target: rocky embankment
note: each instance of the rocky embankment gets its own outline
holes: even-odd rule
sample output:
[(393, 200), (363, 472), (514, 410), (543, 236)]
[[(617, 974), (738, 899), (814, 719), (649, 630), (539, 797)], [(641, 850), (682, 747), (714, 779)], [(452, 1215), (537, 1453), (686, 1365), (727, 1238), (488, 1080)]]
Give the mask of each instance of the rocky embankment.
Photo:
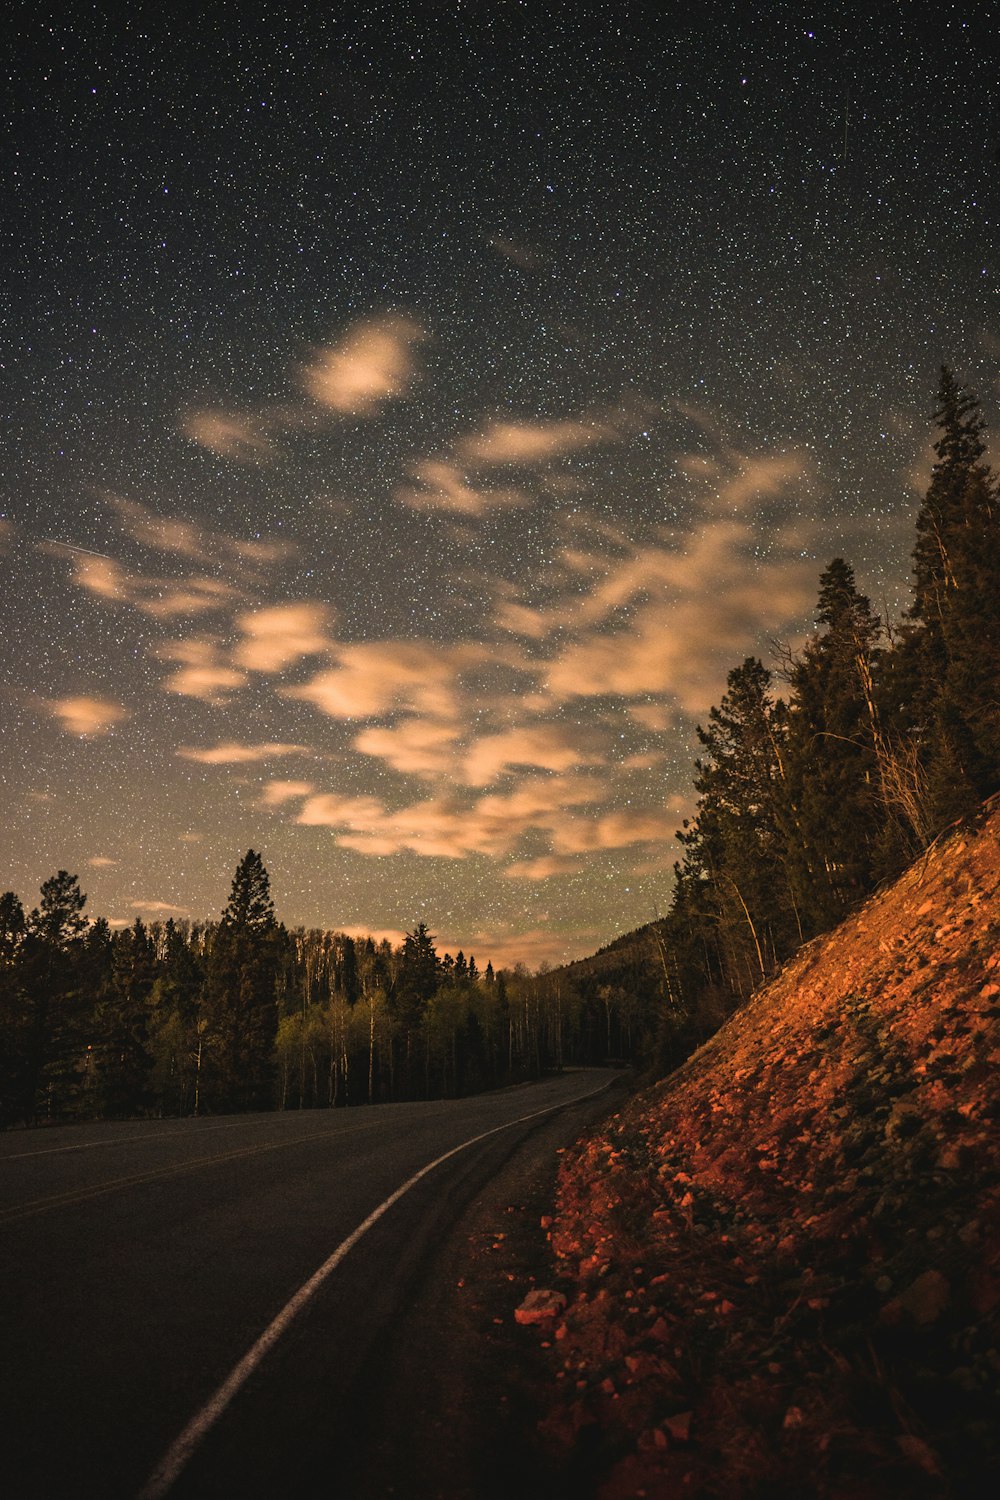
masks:
[(1000, 1473), (1000, 1276), (998, 1103), (1000, 1096), (1000, 809), (994, 801), (976, 824), (960, 828), (835, 932), (812, 943), (677, 1073), (633, 1101), (563, 1159), (554, 1218), (546, 1223), (556, 1264), (552, 1289), (563, 1294), (531, 1332), (548, 1346), (554, 1395), (542, 1432), (577, 1495), (865, 1497), (992, 1494)]

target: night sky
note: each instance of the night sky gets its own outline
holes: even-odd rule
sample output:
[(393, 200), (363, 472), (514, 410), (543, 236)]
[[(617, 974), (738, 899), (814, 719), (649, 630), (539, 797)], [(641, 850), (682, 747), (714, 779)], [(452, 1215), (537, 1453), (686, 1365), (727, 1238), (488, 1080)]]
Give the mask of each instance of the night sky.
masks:
[(0, 885), (35, 905), (40, 882), (60, 867), (79, 874), (92, 915), (216, 918), (245, 849), (261, 851), (284, 922), (394, 935), (425, 920), (443, 948), (531, 966), (585, 953), (669, 906), (678, 820), (690, 811), (694, 731), (742, 658), (805, 638), (824, 565), (844, 555), (877, 606), (906, 607), (914, 516), (927, 475), (937, 368), (945, 360), (978, 392), (994, 433), (998, 384), (996, 7), (984, 4), (667, 5), (651, 20), (628, 8), (452, 3), (435, 6), (126, 9), (103, 20), (94, 6), (20, 9), (4, 92), (0, 416), (0, 571), (4, 641), (0, 687)]

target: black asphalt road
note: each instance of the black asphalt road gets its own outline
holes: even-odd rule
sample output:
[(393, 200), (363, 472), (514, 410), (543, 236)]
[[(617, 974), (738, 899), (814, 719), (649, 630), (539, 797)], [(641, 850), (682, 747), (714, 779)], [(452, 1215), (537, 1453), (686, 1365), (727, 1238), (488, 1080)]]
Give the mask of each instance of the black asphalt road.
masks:
[[(606, 1106), (607, 1072), (581, 1069), (550, 1080), (472, 1099), (316, 1112), (111, 1124), (9, 1133), (0, 1140), (0, 1485), (10, 1500), (170, 1494), (174, 1496), (350, 1496), (349, 1475), (365, 1468), (363, 1445), (374, 1440), (364, 1416), (383, 1359), (392, 1359), (392, 1332), (445, 1235), (465, 1207), (524, 1139), (544, 1128), (550, 1146), (555, 1109), (569, 1140)], [(304, 1284), (389, 1197), (436, 1159), (484, 1132), (492, 1132), (434, 1167), (388, 1208), (345, 1255), (267, 1353), (169, 1485), (151, 1479), (182, 1433)]]

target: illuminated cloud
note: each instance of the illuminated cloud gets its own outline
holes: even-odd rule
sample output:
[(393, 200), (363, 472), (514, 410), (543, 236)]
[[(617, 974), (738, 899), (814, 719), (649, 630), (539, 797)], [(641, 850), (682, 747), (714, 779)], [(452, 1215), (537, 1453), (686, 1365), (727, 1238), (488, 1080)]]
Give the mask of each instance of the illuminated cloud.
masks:
[(659, 843), (672, 838), (676, 827), (676, 813), (652, 810), (643, 812), (609, 811), (593, 819), (573, 817), (556, 820), (553, 827), (553, 848), (557, 853), (582, 854), (605, 850), (626, 848), (638, 844)]
[(275, 780), (268, 783), (261, 793), (260, 803), (263, 807), (270, 808), (280, 807), (291, 801), (309, 796), (314, 790), (313, 784), (305, 781), (285, 780)]
[(476, 465), (502, 465), (509, 464), (530, 465), (542, 463), (551, 458), (588, 447), (596, 443), (616, 440), (620, 434), (607, 423), (564, 420), (534, 423), (494, 422), (481, 433), (467, 437), (457, 445), (461, 457)]
[(144, 547), (204, 563), (206, 558), (221, 559), (230, 563), (262, 565), (282, 561), (295, 554), (297, 546), (285, 540), (235, 537), (193, 524), (179, 517), (161, 515), (134, 501), (115, 499), (114, 504), (122, 518), (124, 531)]
[(236, 622), (244, 637), (234, 654), (234, 662), (255, 671), (278, 672), (307, 655), (325, 652), (334, 645), (324, 631), (330, 616), (329, 607), (318, 603), (301, 603), (271, 607), (241, 614)]
[(724, 508), (738, 510), (751, 502), (782, 494), (789, 486), (801, 483), (810, 477), (812, 466), (808, 456), (799, 452), (749, 458), (740, 457), (737, 464), (737, 472), (720, 486), (719, 499)]
[(125, 602), (131, 601), (132, 595), (130, 575), (112, 558), (95, 556), (74, 551), (72, 555), (72, 581), (77, 585), (103, 598)]
[(562, 727), (550, 724), (538, 724), (480, 737), (470, 748), (464, 758), (465, 779), (472, 785), (487, 785), (499, 775), (513, 767), (534, 767), (560, 772), (569, 770), (577, 766), (602, 764), (604, 757), (593, 751), (584, 751)]
[(376, 797), (323, 793), (307, 796), (294, 820), (302, 825), (331, 827), (339, 845), (370, 856), (388, 856), (408, 851), (424, 857), (463, 859), (474, 853), (501, 858), (515, 853), (523, 837), (531, 832), (550, 833), (557, 853), (577, 853), (583, 849), (616, 847), (643, 840), (650, 822), (620, 817), (618, 824), (599, 818), (589, 825), (587, 835), (572, 835), (576, 815), (569, 808), (601, 801), (603, 790), (597, 783), (581, 777), (530, 777), (509, 793), (482, 796), (470, 804), (453, 795), (437, 795), (392, 811)]
[(226, 764), (251, 763), (294, 754), (309, 754), (308, 747), (300, 745), (276, 742), (249, 745), (227, 742), (210, 748), (180, 747), (175, 753), (179, 757), (196, 762), (213, 765)]
[(382, 759), (394, 769), (404, 774), (423, 776), (440, 774), (453, 766), (459, 734), (456, 726), (409, 718), (393, 728), (373, 726), (361, 731), (353, 742), (356, 749), (367, 755)]
[(359, 416), (369, 416), (385, 401), (402, 395), (413, 373), (412, 346), (426, 336), (418, 325), (406, 318), (392, 317), (355, 325), (338, 347), (317, 352), (315, 359), (302, 373), (302, 385), (309, 396), (321, 405), (337, 412)]
[(48, 701), (46, 705), (47, 711), (58, 720), (67, 732), (83, 737), (92, 738), (107, 734), (113, 726), (129, 717), (128, 711), (112, 701), (84, 695)]
[(530, 503), (530, 497), (522, 492), (511, 489), (494, 489), (471, 486), (460, 468), (449, 462), (427, 459), (415, 463), (409, 468), (416, 485), (401, 486), (395, 493), (395, 497), (402, 504), (414, 510), (439, 510), (480, 517), (491, 509), (520, 507)]
[(170, 693), (194, 697), (215, 704), (225, 703), (230, 693), (247, 682), (245, 673), (237, 671), (218, 661), (218, 644), (210, 638), (194, 637), (160, 645), (154, 653), (160, 660), (177, 661), (181, 665), (161, 683), (162, 689)]
[(162, 900), (154, 899), (150, 900), (136, 899), (129, 903), (132, 908), (138, 912), (146, 912), (155, 915), (188, 915), (188, 909)]
[[(71, 549), (71, 577), (74, 584), (103, 599), (130, 604), (153, 617), (165, 619), (208, 612), (224, 607), (237, 594), (233, 586), (212, 577), (198, 576), (182, 579), (166, 579), (148, 576), (127, 570), (114, 559)], [(59, 556), (63, 556), (63, 546), (56, 544)]]
[(206, 537), (202, 529), (180, 518), (160, 515), (135, 501), (117, 499), (113, 502), (121, 517), (127, 534), (144, 546), (203, 562), (206, 554)]
[(216, 410), (206, 410), (187, 414), (182, 423), (182, 431), (185, 436), (220, 457), (241, 463), (268, 461), (273, 457), (274, 449), (272, 441), (253, 419), (239, 417)]
[(337, 649), (338, 667), (321, 673), (302, 686), (282, 690), (285, 696), (309, 701), (330, 717), (347, 720), (374, 717), (394, 710), (410, 710), (445, 719), (452, 717), (459, 707), (456, 689), (460, 663), (455, 652), (422, 642), (384, 641), (341, 646)]
[(89, 867), (98, 869), (116, 867), (119, 862), (117, 860), (103, 856), (95, 856), (88, 859), (87, 863)]
[(218, 580), (201, 577), (176, 582), (143, 580), (144, 597), (137, 597), (133, 600), (143, 612), (160, 619), (184, 617), (220, 609), (231, 601), (237, 590)]

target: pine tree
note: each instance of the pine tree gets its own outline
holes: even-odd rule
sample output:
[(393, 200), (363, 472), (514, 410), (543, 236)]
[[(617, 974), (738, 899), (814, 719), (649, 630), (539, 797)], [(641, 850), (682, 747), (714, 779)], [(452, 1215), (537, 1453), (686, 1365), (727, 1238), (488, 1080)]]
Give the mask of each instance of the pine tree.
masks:
[(275, 919), (268, 875), (260, 855), (250, 849), (236, 869), (228, 902), (212, 938), (208, 959), (205, 1004), (206, 1095), (211, 1108), (236, 1111), (273, 1107), (274, 1051), (278, 1020), (277, 983), (288, 938)]
[(40, 904), (28, 917), (19, 963), (24, 1011), (21, 1030), (24, 1047), (20, 1074), (18, 1111), (27, 1119), (37, 1118), (42, 1111), (47, 1118), (63, 1117), (76, 1111), (85, 1083), (85, 1015), (87, 995), (83, 984), (84, 934), (88, 925), (83, 913), (87, 896), (80, 890), (78, 877), (62, 869), (42, 884)]
[(136, 1116), (149, 1108), (151, 1101), (149, 1080), (154, 1060), (148, 1046), (151, 1009), (151, 994), (156, 976), (155, 949), (144, 925), (138, 917), (132, 929), (115, 935), (111, 943), (112, 966), (110, 979), (96, 1008), (93, 1050), (96, 1091), (100, 1112), (104, 1117), (122, 1119)]
[(787, 718), (784, 705), (773, 697), (771, 674), (757, 658), (748, 658), (728, 675), (726, 696), (710, 711), (708, 727), (696, 730), (707, 755), (697, 761), (695, 787), (699, 797), (696, 823), (678, 835), (685, 852), (681, 879), (693, 912), (717, 926), (720, 957), (731, 989), (741, 995), (764, 978), (774, 963), (784, 958), (801, 938), (784, 817), (787, 800), (786, 765)]
[(1000, 785), (1000, 563), (1000, 506), (996, 481), (985, 461), (984, 425), (975, 395), (959, 385), (950, 370), (943, 366), (935, 420), (939, 430), (930, 485), (917, 519), (917, 539), (914, 551), (914, 598), (897, 673), (908, 690), (903, 707), (925, 776), (932, 832), (966, 811)]
[(787, 825), (790, 831), (789, 848), (796, 867), (796, 884), (806, 936), (826, 930), (870, 888), (883, 819), (880, 791), (873, 685), (878, 662), (881, 627), (866, 597), (857, 591), (853, 570), (841, 559), (835, 559), (821, 576), (817, 613), (818, 632), (807, 644), (790, 670)]

